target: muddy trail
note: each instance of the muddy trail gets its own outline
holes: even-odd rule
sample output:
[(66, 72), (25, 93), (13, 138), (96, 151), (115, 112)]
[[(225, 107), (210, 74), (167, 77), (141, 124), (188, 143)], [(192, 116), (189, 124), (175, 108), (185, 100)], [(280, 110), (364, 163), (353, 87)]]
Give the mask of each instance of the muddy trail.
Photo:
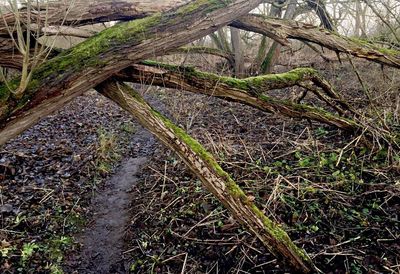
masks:
[(92, 204), (93, 215), (92, 220), (89, 224), (77, 238), (77, 240), (82, 246), (80, 253), (77, 254), (66, 271), (73, 270), (79, 273), (125, 273), (127, 270), (122, 258), (124, 250), (124, 239), (125, 229), (129, 222), (130, 213), (129, 206), (132, 200), (131, 189), (138, 181), (141, 170), (148, 160), (151, 150), (155, 143), (154, 139), (149, 132), (140, 127), (131, 141), (137, 149), (136, 157), (132, 157), (125, 159), (114, 175), (109, 178), (102, 189), (97, 192)]

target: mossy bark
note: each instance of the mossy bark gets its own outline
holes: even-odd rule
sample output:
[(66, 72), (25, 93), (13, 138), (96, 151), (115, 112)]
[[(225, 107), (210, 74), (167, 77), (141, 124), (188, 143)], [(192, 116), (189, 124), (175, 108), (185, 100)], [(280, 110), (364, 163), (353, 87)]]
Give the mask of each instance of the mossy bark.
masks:
[[(64, 52), (35, 69), (30, 84), (21, 99), (15, 98), (6, 85), (0, 85), (0, 145), (29, 127), (45, 116), (57, 110), (67, 102), (105, 80), (118, 71), (138, 61), (157, 55), (163, 55), (168, 51), (179, 47), (213, 32), (223, 25), (248, 12), (260, 4), (263, 0), (231, 0), (227, 1), (213, 0), (196, 0), (186, 5), (172, 9), (166, 12), (130, 22), (122, 23), (105, 30), (82, 43)], [(18, 86), (18, 79), (11, 83)]]
[(99, 85), (96, 89), (119, 105), (133, 115), (146, 128), (150, 131), (161, 141), (181, 157), (182, 159), (191, 170), (202, 182), (205, 188), (216, 196), (221, 202), (236, 218), (239, 222), (245, 226), (277, 257), (284, 260), (295, 272), (308, 273), (315, 270), (312, 262), (304, 250), (297, 247), (292, 241), (284, 230), (280, 226), (269, 219), (246, 195), (235, 182), (219, 165), (211, 154), (197, 141), (192, 138), (182, 129), (175, 125), (169, 120), (153, 109), (145, 101), (138, 93), (125, 84), (112, 81), (106, 81)]
[(279, 100), (263, 94), (265, 91), (299, 85), (306, 85), (310, 81), (316, 84), (315, 88), (307, 87), (316, 90), (319, 88), (324, 91), (323, 97), (324, 101), (337, 101), (341, 102), (340, 97), (331, 87), (328, 82), (322, 79), (314, 69), (306, 68), (301, 68), (280, 74), (274, 74), (243, 79), (219, 76), (211, 73), (201, 72), (193, 68), (176, 66), (149, 61), (146, 61), (139, 65), (132, 66), (116, 74), (119, 80), (123, 81), (141, 83), (184, 90), (208, 95), (241, 103), (260, 109), (267, 112), (278, 113), (287, 117), (309, 119), (332, 125), (344, 130), (354, 132), (362, 128), (355, 121), (320, 109), (302, 104), (298, 104), (287, 100)]

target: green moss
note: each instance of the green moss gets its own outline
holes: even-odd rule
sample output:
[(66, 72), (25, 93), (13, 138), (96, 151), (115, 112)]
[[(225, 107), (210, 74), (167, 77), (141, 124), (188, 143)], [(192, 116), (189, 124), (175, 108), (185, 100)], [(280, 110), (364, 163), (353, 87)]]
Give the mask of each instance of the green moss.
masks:
[(279, 84), (279, 83), (287, 85), (289, 82), (294, 84), (304, 80), (305, 76), (317, 75), (318, 73), (317, 71), (311, 68), (298, 68), (292, 70), (285, 73), (275, 74), (271, 74), (260, 76), (247, 78), (245, 80), (250, 86), (260, 88), (272, 84)]
[(297, 68), (285, 73), (277, 74), (271, 74), (260, 76), (241, 79), (232, 78), (232, 77), (221, 76), (211, 73), (199, 71), (192, 67), (183, 67), (152, 61), (143, 61), (142, 64), (161, 68), (174, 72), (183, 73), (185, 76), (208, 80), (227, 85), (231, 88), (239, 89), (244, 91), (248, 91), (256, 89), (261, 89), (275, 86), (286, 85), (289, 83), (295, 84), (304, 80), (305, 77), (314, 75), (318, 75), (318, 73), (315, 69), (309, 68)]
[(194, 12), (200, 9), (205, 8), (207, 9), (207, 12), (211, 12), (217, 9), (225, 7), (230, 3), (233, 1), (227, 0), (197, 0), (191, 4), (185, 5), (182, 6), (177, 9), (176, 13), (181, 16), (189, 14)]
[(371, 42), (367, 40), (354, 37), (349, 37), (348, 39), (353, 42), (360, 45), (365, 46), (369, 46), (373, 44)]
[(117, 24), (112, 27), (105, 30), (83, 42), (72, 48), (62, 53), (58, 56), (48, 61), (35, 72), (33, 78), (38, 79), (44, 79), (53, 74), (62, 74), (64, 71), (74, 69), (75, 72), (82, 70), (84, 67), (93, 66), (101, 67), (107, 63), (101, 59), (100, 55), (107, 52), (111, 48), (117, 47), (131, 40), (141, 40), (146, 39), (146, 30), (160, 22), (162, 14), (158, 13), (148, 17), (128, 22)]
[(3, 86), (0, 86), (0, 103), (7, 101), (10, 96), (10, 92), (9, 88), (5, 85), (1, 85)]
[(400, 57), (400, 51), (398, 51), (394, 49), (385, 48), (381, 47), (383, 48), (377, 48), (377, 50), (383, 54), (390, 56), (399, 57)]
[(274, 238), (283, 243), (290, 249), (292, 250), (306, 262), (312, 263), (310, 258), (304, 250), (296, 246), (285, 231), (276, 224), (274, 223), (268, 218), (265, 215), (259, 208), (254, 205), (252, 207), (253, 212), (261, 219), (263, 220), (263, 223), (265, 228)]
[(393, 49), (386, 48), (378, 46), (372, 41), (368, 40), (351, 37), (352, 38), (348, 38), (348, 40), (359, 45), (367, 48), (373, 50), (377, 51), (385, 55), (391, 56), (398, 57), (400, 56), (400, 51)]

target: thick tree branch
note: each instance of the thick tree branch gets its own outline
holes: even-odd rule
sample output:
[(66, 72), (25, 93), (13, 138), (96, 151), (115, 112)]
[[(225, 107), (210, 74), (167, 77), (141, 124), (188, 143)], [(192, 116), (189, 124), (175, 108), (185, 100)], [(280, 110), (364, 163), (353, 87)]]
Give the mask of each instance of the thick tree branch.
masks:
[(332, 125), (347, 131), (355, 131), (361, 128), (359, 125), (350, 119), (338, 116), (320, 109), (301, 104), (297, 104), (287, 100), (283, 100), (275, 99), (264, 94), (265, 91), (299, 85), (305, 85), (305, 83), (312, 82), (325, 91), (326, 96), (334, 100), (339, 100), (338, 96), (325, 80), (320, 78), (319, 74), (314, 69), (298, 69), (282, 74), (268, 75), (243, 79), (236, 79), (198, 71), (192, 68), (169, 65), (152, 62), (145, 62), (141, 65), (134, 65), (116, 74), (117, 78), (122, 81), (141, 83), (151, 85), (156, 85), (170, 88), (181, 89), (188, 91), (207, 95), (242, 103), (259, 109), (267, 112), (278, 113), (287, 117), (309, 119)]

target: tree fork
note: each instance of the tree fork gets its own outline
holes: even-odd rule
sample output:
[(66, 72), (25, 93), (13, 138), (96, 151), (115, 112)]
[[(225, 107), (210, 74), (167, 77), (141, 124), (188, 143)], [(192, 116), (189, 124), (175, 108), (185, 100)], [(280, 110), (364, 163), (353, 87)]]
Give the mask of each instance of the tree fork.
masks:
[(249, 229), (269, 250), (272, 254), (288, 263), (295, 272), (308, 273), (315, 270), (313, 263), (305, 251), (297, 247), (291, 240), (285, 231), (267, 217), (264, 214), (246, 195), (229, 175), (219, 165), (211, 154), (198, 142), (191, 137), (182, 129), (175, 125), (169, 120), (153, 109), (141, 96), (141, 95), (125, 84), (111, 80), (107, 80), (96, 87), (98, 91), (115, 102), (134, 116), (140, 123), (143, 126), (156, 136), (159, 140), (176, 153), (177, 153), (194, 174), (200, 179), (207, 190), (216, 196), (219, 201), (235, 216), (238, 221)]

